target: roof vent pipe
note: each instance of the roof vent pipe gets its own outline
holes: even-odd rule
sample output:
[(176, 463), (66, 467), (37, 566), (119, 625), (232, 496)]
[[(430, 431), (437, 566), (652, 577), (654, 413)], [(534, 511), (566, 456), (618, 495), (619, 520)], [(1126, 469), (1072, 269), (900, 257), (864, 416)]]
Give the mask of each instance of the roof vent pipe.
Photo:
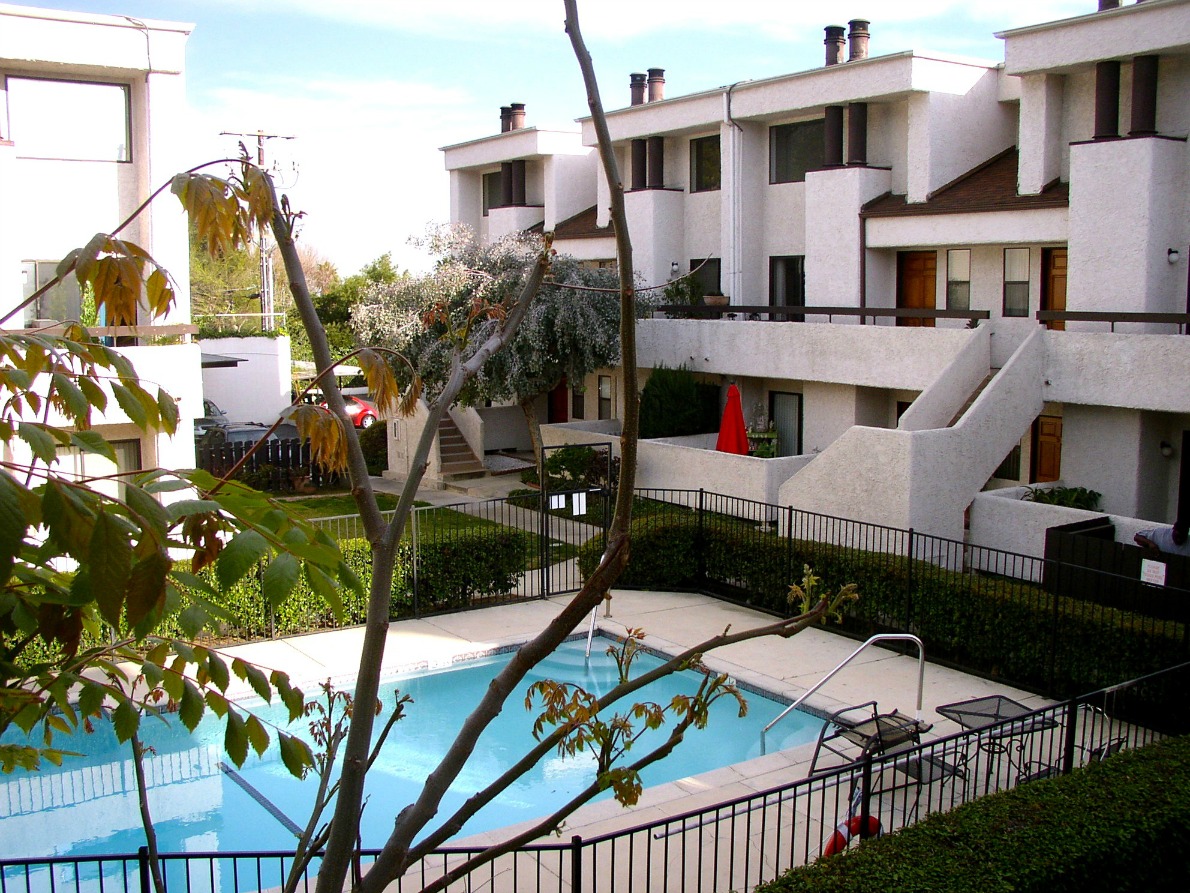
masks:
[(525, 128), (525, 103), (512, 103), (510, 107), (510, 130), (516, 130)]
[(1099, 12), (1100, 11), (1117, 8), (1120, 6), (1120, 0), (1099, 0), (1098, 5)]
[(511, 108), (508, 106), (502, 106), (500, 109), (500, 118), (501, 124), (500, 131), (501, 133), (509, 131), (511, 128)]
[(833, 25), (824, 27), (826, 36), (824, 43), (826, 48), (825, 63), (828, 67), (844, 61), (845, 27)]
[(632, 106), (644, 104), (646, 100), (646, 85), (647, 75), (644, 73), (630, 73), (630, 103)]
[(849, 61), (854, 61), (868, 58), (870, 32), (869, 30), (870, 22), (866, 20), (856, 19), (849, 22), (850, 29), (849, 36)]
[(649, 68), (647, 81), (648, 89), (648, 102), (660, 101), (664, 99), (664, 86), (665, 84), (664, 69), (660, 68)]

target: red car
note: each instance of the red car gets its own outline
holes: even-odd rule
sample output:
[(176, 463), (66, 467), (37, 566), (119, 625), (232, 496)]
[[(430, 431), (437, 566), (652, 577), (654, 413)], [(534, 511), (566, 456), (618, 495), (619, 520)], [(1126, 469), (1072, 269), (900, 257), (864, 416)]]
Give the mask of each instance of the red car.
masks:
[[(365, 399), (351, 395), (345, 395), (344, 399), (348, 417), (352, 420), (354, 427), (361, 429), (369, 428), (379, 420), (375, 405)], [(324, 401), (320, 405), (326, 408), (328, 404)]]

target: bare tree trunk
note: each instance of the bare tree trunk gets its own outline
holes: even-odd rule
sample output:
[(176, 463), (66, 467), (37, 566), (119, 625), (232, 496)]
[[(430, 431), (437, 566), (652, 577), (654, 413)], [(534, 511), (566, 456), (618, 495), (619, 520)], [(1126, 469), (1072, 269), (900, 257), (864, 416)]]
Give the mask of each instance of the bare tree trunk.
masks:
[(543, 448), (539, 420), (533, 398), (520, 399), (519, 406), (525, 418), (534, 455), (540, 483), (544, 486), (545, 478)]
[(138, 796), (138, 803), (142, 824), (145, 832), (151, 876), (156, 893), (166, 893), (160, 865), (157, 836), (148, 801), (146, 780), (143, 759), (145, 748), (138, 734), (134, 733), (130, 739), (133, 756), (133, 764)]

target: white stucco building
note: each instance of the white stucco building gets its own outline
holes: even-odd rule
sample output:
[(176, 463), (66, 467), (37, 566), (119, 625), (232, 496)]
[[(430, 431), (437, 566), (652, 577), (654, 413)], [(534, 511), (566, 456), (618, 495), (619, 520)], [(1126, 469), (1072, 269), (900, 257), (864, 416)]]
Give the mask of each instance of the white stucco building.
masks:
[[(99, 232), (112, 232), (156, 187), (184, 168), (184, 52), (191, 25), (22, 7), (0, 4), (0, 311), (5, 329), (38, 328), (81, 317), (82, 303), (77, 281), (64, 282), (25, 308), (12, 312), (40, 286), (52, 279), (58, 260)], [(167, 194), (120, 234), (148, 250), (172, 275), (178, 302), (168, 318), (152, 322), (144, 315), (135, 327), (106, 328), (102, 318), (96, 331), (114, 339), (148, 385), (163, 385), (179, 402), (181, 420), (176, 437), (145, 435), (113, 404), (95, 427), (115, 446), (119, 468), (194, 467), (192, 420), (203, 414), (199, 347), (191, 341), (187, 228), (181, 206)], [(110, 473), (109, 463), (90, 455), (85, 457), (87, 474)], [(71, 460), (82, 470), (83, 456)]]
[[(822, 512), (962, 538), (966, 523), (994, 544), (996, 531), (979, 527), (983, 490), (1054, 480), (1099, 491), (1108, 514), (1169, 522), (1190, 508), (1190, 339), (1186, 337), (1190, 203), (1190, 1), (1156, 0), (1125, 5), (1088, 0), (1087, 15), (1003, 32), (1005, 61), (983, 63), (920, 50), (877, 54), (879, 23), (826, 28), (826, 63), (821, 68), (665, 99), (661, 70), (631, 77), (628, 106), (607, 113), (623, 177), (637, 269), (650, 285), (696, 268), (707, 293), (723, 292), (733, 305), (721, 319), (648, 319), (639, 326), (641, 367), (685, 364), (711, 381), (738, 383), (747, 407), (770, 418), (779, 433), (780, 475), (762, 461), (687, 452), (658, 459), (646, 486), (709, 486), (718, 478), (753, 497)], [(517, 163), (548, 178), (553, 158), (523, 149), (527, 134), (516, 131), (445, 149), (455, 220), (475, 224), (486, 206), (489, 236), (496, 216), (515, 209), (480, 203)], [(593, 260), (614, 258), (602, 173), (592, 168), (581, 214), (572, 183), (563, 209), (521, 207), (515, 226), (556, 226), (558, 248)], [(572, 406), (588, 420), (614, 413), (622, 384), (612, 372), (589, 381)], [(577, 141), (591, 152), (596, 136), (588, 118)], [(718, 476), (713, 467), (727, 461), (744, 464)], [(642, 472), (648, 476), (651, 460), (642, 448)]]

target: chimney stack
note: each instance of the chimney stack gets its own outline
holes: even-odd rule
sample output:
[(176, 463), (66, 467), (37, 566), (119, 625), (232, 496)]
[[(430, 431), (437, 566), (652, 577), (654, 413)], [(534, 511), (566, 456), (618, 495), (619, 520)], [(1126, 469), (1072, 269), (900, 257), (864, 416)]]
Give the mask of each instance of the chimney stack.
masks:
[(664, 69), (658, 68), (649, 68), (647, 80), (649, 102), (659, 101), (664, 99), (664, 88), (665, 82)]
[(510, 130), (516, 130), (525, 128), (525, 103), (512, 103), (510, 107)]
[(870, 22), (866, 20), (854, 19), (849, 22), (850, 29), (849, 38), (849, 61), (857, 61), (868, 57), (870, 32), (869, 30)]
[(824, 43), (826, 48), (825, 59), (825, 64), (829, 66), (841, 63), (844, 59), (843, 49), (845, 42), (845, 30), (843, 26), (832, 25), (825, 28), (826, 37)]
[(511, 129), (511, 108), (508, 106), (502, 106), (500, 109), (500, 120), (501, 122), (500, 133), (507, 132)]
[(1120, 6), (1120, 0), (1099, 0), (1098, 7), (1099, 11), (1117, 8)]
[(644, 73), (630, 73), (630, 104), (633, 106), (645, 103), (646, 97), (647, 75)]

